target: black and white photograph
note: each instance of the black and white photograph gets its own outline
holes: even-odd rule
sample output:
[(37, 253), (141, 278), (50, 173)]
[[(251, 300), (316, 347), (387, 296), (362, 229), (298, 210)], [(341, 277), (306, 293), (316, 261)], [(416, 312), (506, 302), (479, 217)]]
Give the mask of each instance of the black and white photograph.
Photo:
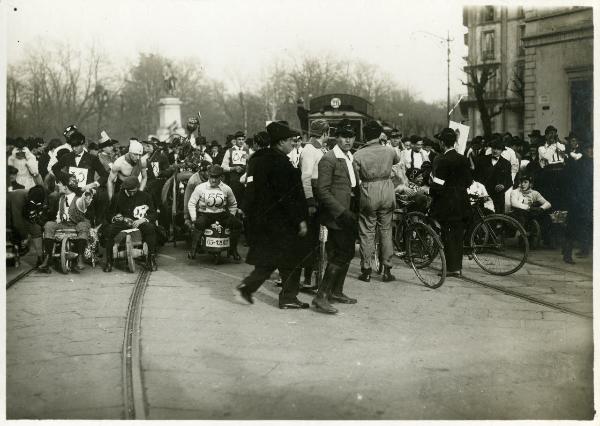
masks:
[(593, 276), (594, 254), (594, 21), (599, 10), (595, 1), (323, 0), (0, 0), (0, 140), (5, 140), (4, 252), (5, 374), (4, 420), (387, 421), (596, 421)]

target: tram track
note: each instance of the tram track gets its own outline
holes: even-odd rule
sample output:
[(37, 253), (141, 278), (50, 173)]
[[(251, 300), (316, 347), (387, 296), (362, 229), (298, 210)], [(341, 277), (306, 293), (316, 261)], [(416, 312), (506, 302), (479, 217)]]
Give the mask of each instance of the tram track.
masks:
[(125, 420), (142, 420), (146, 418), (146, 404), (143, 385), (141, 362), (141, 347), (140, 334), (142, 305), (144, 296), (151, 273), (148, 269), (142, 268), (139, 273), (134, 285), (128, 304), (123, 343), (122, 356), (123, 400), (124, 398), (125, 416)]
[(38, 268), (34, 266), (29, 268), (29, 269), (22, 272), (18, 275), (9, 281), (7, 282), (6, 287), (7, 290), (16, 284), (21, 280), (26, 277), (32, 272)]

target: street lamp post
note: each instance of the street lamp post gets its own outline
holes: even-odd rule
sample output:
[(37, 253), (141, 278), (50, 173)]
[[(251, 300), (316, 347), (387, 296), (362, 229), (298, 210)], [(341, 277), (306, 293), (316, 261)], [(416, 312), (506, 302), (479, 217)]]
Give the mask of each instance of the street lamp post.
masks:
[(446, 38), (427, 31), (419, 30), (414, 33), (422, 33), (436, 38), (446, 43), (447, 49), (447, 103), (446, 116), (445, 121), (448, 122), (450, 113), (450, 55), (451, 51), (450, 46), (450, 42), (454, 40), (450, 38), (448, 29), (447, 34)]

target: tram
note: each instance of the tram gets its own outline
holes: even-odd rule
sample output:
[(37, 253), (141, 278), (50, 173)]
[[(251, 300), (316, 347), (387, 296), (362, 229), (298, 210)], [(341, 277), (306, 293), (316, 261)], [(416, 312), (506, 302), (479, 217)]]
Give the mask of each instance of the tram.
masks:
[(356, 134), (356, 142), (364, 142), (363, 128), (366, 123), (374, 118), (374, 107), (372, 103), (363, 98), (348, 94), (334, 93), (319, 96), (311, 99), (310, 101), (308, 117), (308, 128), (310, 128), (311, 122), (318, 119), (324, 119), (328, 121), (331, 127), (336, 127), (339, 122), (343, 119), (349, 120)]

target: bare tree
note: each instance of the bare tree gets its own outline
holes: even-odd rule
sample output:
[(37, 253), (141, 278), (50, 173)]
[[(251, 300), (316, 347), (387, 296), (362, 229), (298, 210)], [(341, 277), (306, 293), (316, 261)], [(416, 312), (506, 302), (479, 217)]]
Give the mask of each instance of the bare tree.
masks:
[(502, 113), (506, 106), (507, 101), (506, 96), (503, 96), (499, 106), (496, 99), (498, 94), (507, 92), (505, 91), (494, 91), (492, 85), (495, 81), (499, 67), (498, 63), (485, 63), (478, 65), (473, 65), (469, 63), (465, 69), (468, 78), (467, 82), (461, 83), (471, 89), (475, 97), (480, 116), (485, 137), (489, 137), (492, 133), (492, 118)]

